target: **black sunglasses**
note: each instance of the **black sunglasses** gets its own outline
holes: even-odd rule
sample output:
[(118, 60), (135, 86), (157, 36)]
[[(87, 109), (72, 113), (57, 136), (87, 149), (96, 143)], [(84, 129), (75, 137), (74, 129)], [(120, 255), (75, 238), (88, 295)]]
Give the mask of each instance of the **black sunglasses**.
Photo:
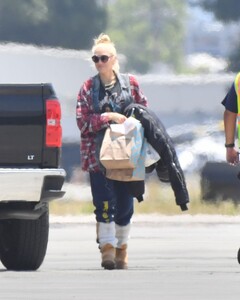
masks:
[(109, 59), (111, 56), (103, 55), (99, 56), (95, 55), (93, 57), (92, 55), (92, 60), (94, 63), (98, 63), (100, 59), (103, 63), (106, 63)]

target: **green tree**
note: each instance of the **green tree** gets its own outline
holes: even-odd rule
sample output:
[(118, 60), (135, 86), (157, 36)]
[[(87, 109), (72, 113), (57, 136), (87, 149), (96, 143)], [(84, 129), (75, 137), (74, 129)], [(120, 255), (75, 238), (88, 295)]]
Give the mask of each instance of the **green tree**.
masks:
[(151, 66), (158, 62), (170, 65), (174, 71), (180, 71), (182, 66), (183, 52), (184, 24), (186, 9), (186, 2), (177, 0), (151, 0), (147, 1), (143, 0), (117, 0), (108, 5), (108, 33), (112, 36), (120, 52), (124, 53), (127, 57), (128, 61), (128, 69), (142, 73), (147, 72)]
[(37, 45), (59, 46), (60, 47), (82, 49), (88, 49), (92, 42), (92, 38), (106, 29), (107, 13), (104, 6), (99, 6), (97, 0), (24, 0), (14, 0), (8, 1), (4, 0), (0, 0), (0, 41), (9, 41), (25, 43), (33, 43)]
[[(240, 20), (240, 1), (238, 0), (227, 0), (229, 1), (223, 0), (191, 0), (189, 4), (195, 5), (199, 5), (204, 9), (208, 11), (213, 13), (217, 19), (221, 21), (226, 23), (231, 22), (236, 22)], [(228, 70), (234, 72), (238, 72), (240, 69), (240, 42), (238, 45), (229, 56), (228, 59)]]
[(240, 19), (240, 13), (239, 15), (240, 9), (240, 1), (238, 0), (190, 0), (190, 4), (195, 5), (199, 5), (206, 10), (210, 12), (213, 12), (217, 19), (226, 22), (236, 21)]

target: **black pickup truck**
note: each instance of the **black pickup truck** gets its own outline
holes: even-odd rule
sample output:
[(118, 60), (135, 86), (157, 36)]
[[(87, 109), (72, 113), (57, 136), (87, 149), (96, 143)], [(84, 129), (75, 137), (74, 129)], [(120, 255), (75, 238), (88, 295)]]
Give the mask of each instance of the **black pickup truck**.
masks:
[(5, 267), (10, 270), (35, 270), (39, 268), (45, 256), (48, 242), (49, 222), (49, 201), (62, 197), (65, 193), (62, 189), (65, 177), (65, 170), (59, 167), (60, 161), (62, 137), (61, 118), (61, 107), (51, 84), (0, 84), (0, 260)]

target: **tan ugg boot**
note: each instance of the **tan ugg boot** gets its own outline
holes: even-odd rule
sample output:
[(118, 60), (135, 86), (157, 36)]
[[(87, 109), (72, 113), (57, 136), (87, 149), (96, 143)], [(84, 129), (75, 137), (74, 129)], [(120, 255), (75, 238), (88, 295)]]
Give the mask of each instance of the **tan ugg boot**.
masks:
[(123, 245), (122, 244), (121, 248), (116, 248), (116, 254), (115, 259), (116, 269), (128, 269), (128, 261), (127, 248), (127, 244)]
[(110, 270), (115, 268), (115, 248), (116, 244), (115, 229), (115, 224), (114, 222), (106, 223), (99, 222), (97, 225), (97, 239), (99, 243), (99, 248), (101, 253), (102, 259), (101, 265), (104, 269), (108, 269)]
[(105, 244), (105, 245), (100, 248), (100, 249), (102, 256), (102, 261), (101, 266), (105, 269), (106, 269), (110, 270), (115, 269), (115, 248), (110, 244)]

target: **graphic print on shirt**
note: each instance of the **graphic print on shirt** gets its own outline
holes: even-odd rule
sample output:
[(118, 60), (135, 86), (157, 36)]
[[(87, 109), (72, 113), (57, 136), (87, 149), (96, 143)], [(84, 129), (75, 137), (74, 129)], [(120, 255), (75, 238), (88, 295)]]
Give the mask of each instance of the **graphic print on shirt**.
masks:
[(121, 112), (121, 109), (124, 103), (124, 99), (122, 96), (121, 89), (119, 84), (118, 82), (111, 88), (113, 89), (104, 89), (104, 88), (101, 84), (100, 88), (99, 95), (99, 106), (100, 110), (102, 113), (107, 112)]

